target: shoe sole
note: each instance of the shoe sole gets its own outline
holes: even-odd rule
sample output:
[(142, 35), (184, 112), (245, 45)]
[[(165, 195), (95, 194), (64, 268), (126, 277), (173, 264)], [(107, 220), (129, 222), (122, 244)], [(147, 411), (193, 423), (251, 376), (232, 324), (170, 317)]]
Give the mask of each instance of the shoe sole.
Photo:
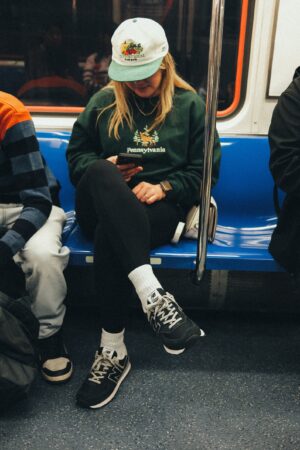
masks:
[(68, 373), (56, 377), (52, 377), (48, 375), (47, 375), (41, 370), (42, 377), (48, 382), (52, 384), (61, 384), (65, 383), (70, 380), (70, 379), (73, 374), (73, 365), (72, 363), (71, 368)]
[[(119, 380), (110, 396), (100, 403), (93, 405), (88, 406), (89, 408), (94, 409), (100, 408), (104, 406), (113, 400), (119, 389), (121, 384), (124, 380), (128, 374), (131, 368), (131, 366), (130, 362), (129, 362), (125, 370)], [(85, 406), (87, 405), (82, 405)]]
[(164, 345), (163, 346), (166, 352), (173, 355), (177, 355), (182, 354), (185, 350), (189, 348), (200, 338), (205, 336), (205, 332), (201, 329), (200, 330), (200, 334), (190, 336), (190, 338), (186, 341), (185, 346), (184, 348), (180, 349), (172, 349)]

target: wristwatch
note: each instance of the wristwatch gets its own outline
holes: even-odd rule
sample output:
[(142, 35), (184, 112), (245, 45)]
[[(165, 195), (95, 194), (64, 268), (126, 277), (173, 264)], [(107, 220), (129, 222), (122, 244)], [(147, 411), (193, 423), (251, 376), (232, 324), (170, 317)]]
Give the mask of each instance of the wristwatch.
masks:
[(169, 181), (165, 180), (164, 180), (160, 182), (160, 185), (164, 193), (167, 194), (173, 189), (171, 183)]

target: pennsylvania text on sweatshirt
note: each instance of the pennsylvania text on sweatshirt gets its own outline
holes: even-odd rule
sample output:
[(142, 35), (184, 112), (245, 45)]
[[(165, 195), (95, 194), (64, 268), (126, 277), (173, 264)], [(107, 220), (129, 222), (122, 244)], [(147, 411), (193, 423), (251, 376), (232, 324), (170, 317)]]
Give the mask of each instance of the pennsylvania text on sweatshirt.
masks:
[[(71, 179), (75, 186), (87, 168), (99, 158), (104, 158), (124, 152), (142, 154), (144, 158), (143, 166), (144, 170), (132, 178), (129, 184), (131, 188), (142, 181), (156, 184), (166, 179), (172, 184), (173, 190), (168, 194), (168, 198), (184, 207), (188, 208), (198, 201), (200, 184), (202, 178), (204, 137), (205, 105), (201, 98), (191, 91), (176, 89), (174, 96), (173, 107), (167, 116), (163, 124), (155, 129), (149, 130), (156, 114), (155, 105), (159, 98), (142, 99), (132, 94), (130, 100), (134, 121), (134, 127), (131, 131), (126, 123), (119, 128), (120, 140), (108, 136), (108, 124), (112, 109), (108, 110), (97, 120), (100, 110), (114, 101), (114, 94), (112, 89), (104, 89), (93, 96), (86, 108), (80, 115), (75, 123), (67, 152)], [(214, 153), (212, 182), (214, 185), (218, 177), (221, 154), (219, 140), (216, 134)]]
[(8, 230), (0, 240), (0, 264), (5, 263), (5, 259), (16, 254), (30, 238), (46, 221), (50, 213), (52, 205), (44, 166), (35, 134), (34, 125), (28, 112), (22, 103), (13, 96), (0, 91), (0, 208), (9, 203), (20, 203), (24, 206), (22, 211), (12, 228)]

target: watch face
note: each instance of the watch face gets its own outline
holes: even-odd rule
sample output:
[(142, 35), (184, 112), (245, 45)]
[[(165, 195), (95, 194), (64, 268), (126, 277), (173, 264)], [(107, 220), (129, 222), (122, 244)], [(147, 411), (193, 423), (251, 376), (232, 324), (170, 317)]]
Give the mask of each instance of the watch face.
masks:
[(172, 186), (169, 181), (163, 180), (165, 181), (163, 181), (160, 183), (164, 192), (167, 192), (172, 190)]

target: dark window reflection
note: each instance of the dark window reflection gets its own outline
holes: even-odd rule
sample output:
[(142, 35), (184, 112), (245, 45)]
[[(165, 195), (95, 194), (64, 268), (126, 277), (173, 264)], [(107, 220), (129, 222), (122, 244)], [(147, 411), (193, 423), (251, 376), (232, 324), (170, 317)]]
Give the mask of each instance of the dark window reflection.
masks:
[[(90, 97), (108, 82), (107, 71), (111, 56), (110, 38), (117, 25), (125, 19), (136, 16), (149, 17), (161, 23), (165, 29), (170, 45), (170, 50), (176, 61), (179, 73), (193, 85), (199, 93), (205, 96), (206, 86), (211, 0), (52, 0), (48, 3), (37, 0), (0, 0), (0, 79), (1, 89), (16, 95), (29, 105), (84, 106)], [(240, 16), (242, 0), (226, 0), (225, 9), (224, 38), (220, 82), (219, 109), (224, 109), (230, 105), (233, 98)]]

